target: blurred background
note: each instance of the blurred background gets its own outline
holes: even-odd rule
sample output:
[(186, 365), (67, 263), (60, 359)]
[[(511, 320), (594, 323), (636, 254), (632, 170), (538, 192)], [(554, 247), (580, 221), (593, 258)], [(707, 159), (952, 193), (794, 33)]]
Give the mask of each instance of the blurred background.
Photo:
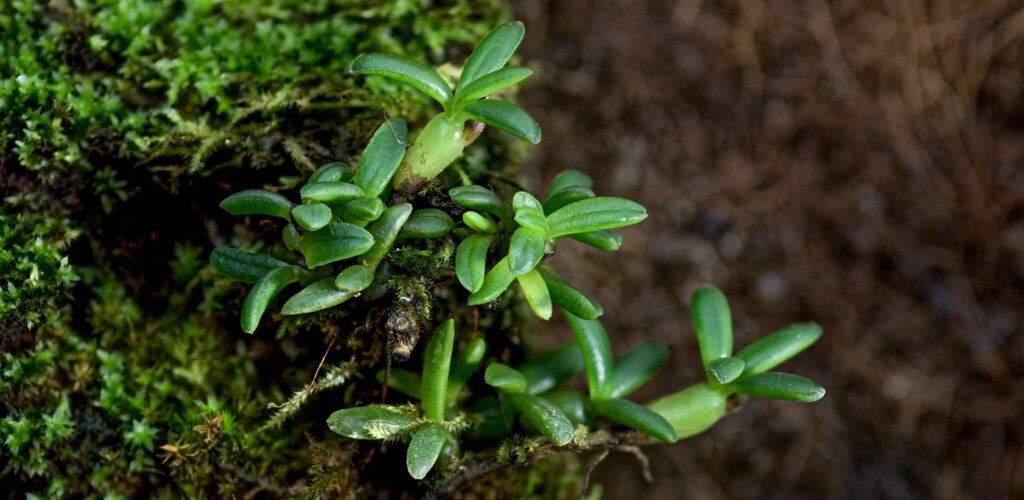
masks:
[(817, 380), (830, 391), (821, 402), (805, 405), (754, 399), (704, 434), (675, 445), (646, 448), (655, 482), (646, 484), (635, 456), (611, 454), (591, 476), (611, 498), (1024, 498), (1024, 339), (1021, 334), (1024, 294), (1024, 3), (1017, 1), (763, 1), (714, 2), (647, 0), (520, 0), (513, 3), (528, 32), (520, 53), (540, 74), (520, 98), (542, 126), (545, 137), (534, 155), (532, 189), (543, 187), (562, 168), (576, 168), (594, 176), (598, 192), (634, 198), (649, 207), (650, 219), (625, 232), (623, 250), (611, 255), (579, 245), (563, 245), (557, 268), (606, 307), (605, 321), (617, 355), (650, 336), (671, 346), (670, 364), (636, 396), (641, 402), (688, 385), (702, 377), (689, 315), (689, 294), (708, 281), (722, 288), (732, 304), (738, 347), (791, 322), (813, 320), (824, 326), (823, 340), (782, 368)]

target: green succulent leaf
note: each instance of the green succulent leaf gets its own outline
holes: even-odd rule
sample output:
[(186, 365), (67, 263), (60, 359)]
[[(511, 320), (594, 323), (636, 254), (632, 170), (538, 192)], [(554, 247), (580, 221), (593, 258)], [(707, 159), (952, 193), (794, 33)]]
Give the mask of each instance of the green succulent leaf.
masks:
[(466, 211), (463, 215), (462, 219), (464, 224), (471, 229), (478, 232), (492, 234), (497, 232), (498, 228), (496, 224), (487, 216), (474, 211)]
[(516, 193), (513, 199), (513, 205), (515, 212), (515, 221), (521, 225), (535, 230), (541, 234), (546, 238), (549, 231), (549, 226), (541, 205), (539, 201), (524, 190)]
[(571, 341), (535, 360), (520, 366), (519, 370), (527, 378), (527, 387), (526, 392), (530, 394), (539, 394), (555, 387), (585, 368), (585, 364), (581, 350), (577, 342)]
[(275, 269), (286, 267), (288, 263), (269, 256), (226, 247), (218, 247), (213, 250), (210, 256), (210, 262), (217, 271), (230, 278), (250, 284), (254, 284), (267, 274)]
[(517, 137), (535, 144), (539, 143), (541, 139), (541, 131), (538, 124), (534, 120), (526, 111), (508, 102), (495, 99), (490, 99), (471, 103), (465, 106), (459, 115), (464, 114), (470, 118), (494, 127)]
[(507, 256), (497, 262), (485, 276), (482, 284), (478, 290), (470, 295), (467, 300), (467, 304), (471, 306), (478, 305), (490, 302), (498, 298), (508, 287), (515, 279), (510, 270)]
[(516, 278), (523, 290), (525, 297), (531, 308), (538, 317), (545, 320), (549, 320), (552, 314), (552, 301), (545, 281), (537, 270), (534, 269)]
[(726, 357), (713, 360), (708, 366), (709, 378), (713, 378), (713, 381), (723, 384), (731, 382), (737, 379), (744, 372), (745, 362), (737, 357)]
[(527, 394), (506, 393), (507, 399), (521, 413), (525, 420), (538, 430), (550, 441), (558, 446), (562, 446), (570, 442), (573, 436), (573, 425), (557, 406), (540, 397)]
[(406, 222), (400, 235), (401, 238), (426, 239), (441, 237), (449, 233), (454, 228), (454, 222), (451, 217), (445, 212), (439, 209), (433, 208), (422, 209), (414, 210), (409, 218)]
[(699, 383), (680, 391), (658, 399), (648, 404), (648, 408), (663, 416), (673, 427), (677, 435), (681, 439), (698, 434), (706, 430), (716, 423), (726, 412), (726, 395), (719, 391), (712, 389), (705, 383)]
[(545, 196), (546, 200), (552, 198), (555, 193), (572, 186), (577, 186), (589, 189), (593, 189), (593, 181), (588, 175), (576, 170), (569, 169), (561, 172), (553, 179)]
[(354, 177), (354, 173), (351, 168), (344, 164), (339, 162), (332, 162), (323, 165), (316, 170), (305, 183), (309, 184), (319, 182), (346, 182), (350, 180)]
[(407, 468), (410, 475), (416, 479), (423, 479), (434, 465), (444, 446), (447, 438), (447, 430), (439, 423), (430, 423), (417, 431), (410, 442), (407, 452)]
[(732, 351), (732, 334), (731, 315), (727, 301), (723, 293), (715, 287), (709, 285), (698, 288), (691, 297), (691, 313), (694, 324), (703, 363), (706, 368), (716, 359), (730, 356)]
[(303, 235), (298, 246), (305, 259), (308, 267), (316, 267), (359, 255), (369, 250), (374, 244), (374, 237), (364, 229), (352, 224), (340, 222), (342, 223), (332, 223), (321, 229)]
[(326, 205), (319, 202), (313, 202), (312, 204), (304, 205), (298, 205), (292, 209), (292, 215), (295, 221), (299, 226), (308, 231), (314, 231), (324, 227), (329, 223), (332, 217), (332, 210)]
[(569, 238), (579, 241), (604, 251), (616, 251), (622, 246), (622, 239), (620, 235), (609, 230), (601, 230), (568, 235)]
[(379, 198), (374, 197), (372, 198), (364, 198), (351, 201), (346, 205), (343, 216), (345, 221), (362, 227), (375, 220), (380, 217), (386, 207), (383, 201)]
[(373, 246), (359, 257), (359, 263), (374, 271), (392, 246), (412, 212), (412, 206), (406, 202), (388, 208), (375, 220), (367, 226), (367, 231), (371, 234), (374, 241)]
[(490, 31), (477, 45), (466, 62), (457, 86), (457, 94), (478, 79), (496, 71), (504, 66), (513, 54), (524, 36), (525, 29), (523, 23), (516, 21), (503, 24)]
[(643, 406), (627, 400), (626, 399), (601, 399), (592, 401), (592, 405), (596, 413), (607, 417), (615, 422), (643, 432), (667, 443), (674, 443), (678, 438), (673, 426), (661, 415)]
[(544, 256), (546, 245), (544, 235), (533, 228), (523, 226), (516, 229), (511, 238), (509, 250), (509, 263), (512, 276), (521, 276), (534, 270)]
[(477, 337), (469, 340), (463, 350), (453, 357), (449, 375), (448, 388), (446, 400), (448, 406), (453, 406), (457, 401), (460, 392), (471, 376), (482, 359), (486, 351), (486, 342), (481, 338)]
[(597, 195), (591, 189), (581, 186), (568, 186), (549, 196), (545, 200), (543, 204), (543, 210), (546, 215), (550, 214), (572, 203), (589, 198), (593, 198)]
[(506, 201), (490, 190), (482, 186), (476, 185), (471, 185), (453, 188), (449, 192), (451, 199), (457, 204), (468, 209), (491, 214), (497, 216), (505, 226), (507, 230), (510, 230), (513, 214), (512, 209)]
[(825, 394), (825, 389), (811, 380), (794, 374), (775, 372), (767, 372), (741, 376), (728, 386), (737, 392), (753, 396), (800, 402), (813, 402), (822, 398)]
[(519, 82), (533, 74), (532, 70), (526, 68), (516, 67), (508, 67), (493, 72), (479, 78), (467, 85), (456, 93), (456, 109)]
[[(421, 394), (422, 380), (419, 374), (404, 369), (392, 368), (390, 375), (387, 381), (389, 389), (395, 390), (416, 399), (421, 399)], [(378, 382), (382, 384), (384, 383), (386, 372), (382, 369), (377, 372), (375, 377)]]
[(746, 362), (743, 374), (752, 374), (766, 372), (804, 350), (818, 340), (823, 332), (819, 324), (813, 323), (797, 323), (779, 330), (757, 341), (740, 351), (736, 356)]
[(273, 216), (288, 219), (292, 206), (291, 202), (282, 195), (261, 189), (252, 189), (238, 192), (227, 197), (220, 203), (220, 207), (233, 215), (243, 215), (256, 214)]
[(296, 228), (292, 223), (288, 223), (282, 231), (282, 239), (286, 247), (287, 248), (292, 251), (297, 251), (299, 247), (299, 243), (301, 236)]
[(637, 203), (626, 199), (613, 197), (597, 197), (583, 199), (565, 206), (552, 213), (547, 218), (550, 229), (548, 236), (552, 238), (567, 235), (621, 227), (638, 223), (647, 217), (646, 209)]
[(606, 398), (611, 387), (613, 372), (612, 355), (606, 332), (599, 320), (584, 320), (562, 309), (567, 321), (574, 332), (585, 362), (589, 392), (591, 398)]
[(243, 303), (241, 314), (241, 328), (247, 333), (253, 333), (259, 324), (261, 317), (271, 301), (285, 286), (299, 280), (302, 271), (296, 266), (287, 266), (273, 269), (256, 282)]
[(472, 234), (463, 240), (456, 249), (455, 262), (456, 277), (462, 285), (471, 293), (478, 291), (483, 286), (486, 268), (486, 261), (488, 250), (494, 239), (494, 235), (486, 234)]
[(647, 382), (664, 363), (667, 356), (667, 351), (665, 347), (654, 341), (647, 341), (636, 346), (621, 357), (614, 365), (612, 381), (608, 396), (612, 398), (619, 398), (624, 397)]
[(375, 440), (380, 440), (382, 435), (395, 435), (403, 432), (418, 424), (414, 419), (406, 415), (386, 408), (375, 406), (366, 406), (341, 409), (334, 412), (327, 419), (328, 426), (333, 432), (352, 439)]
[(536, 269), (544, 280), (553, 302), (573, 315), (586, 320), (594, 319), (604, 314), (603, 308), (595, 301), (549, 270), (542, 268)]
[(384, 76), (408, 84), (423, 92), (446, 107), (452, 96), (450, 87), (436, 72), (421, 63), (404, 57), (387, 54), (373, 53), (358, 56), (351, 64), (350, 71), (354, 73), (364, 73)]
[(560, 409), (570, 421), (574, 425), (584, 425), (591, 427), (593, 422), (586, 405), (586, 399), (584, 395), (580, 390), (566, 388), (553, 390), (544, 393), (541, 397), (554, 405)]
[(374, 272), (362, 265), (353, 265), (344, 269), (335, 279), (335, 286), (340, 290), (354, 293), (362, 291), (370, 285), (374, 278)]
[(340, 290), (335, 285), (335, 277), (328, 277), (311, 284), (290, 298), (282, 307), (281, 313), (287, 315), (293, 315), (313, 312), (329, 308), (340, 304), (357, 295), (356, 293)]
[(359, 162), (353, 183), (363, 189), (367, 197), (377, 197), (384, 191), (398, 167), (405, 153), (407, 128), (405, 122), (400, 119), (391, 119), (385, 121), (376, 131), (365, 148)]
[(492, 363), (487, 368), (485, 372), (485, 382), (491, 386), (509, 393), (523, 393), (528, 383), (522, 373), (506, 365), (499, 363)]
[(307, 184), (300, 189), (300, 196), (305, 201), (317, 201), (325, 203), (342, 204), (358, 199), (366, 197), (366, 193), (359, 186), (346, 182), (330, 182), (326, 181)]
[(425, 417), (431, 420), (440, 421), (444, 420), (449, 373), (451, 362), (454, 337), (454, 321), (450, 319), (440, 325), (434, 332), (426, 347), (424, 354), (422, 396), (422, 403)]

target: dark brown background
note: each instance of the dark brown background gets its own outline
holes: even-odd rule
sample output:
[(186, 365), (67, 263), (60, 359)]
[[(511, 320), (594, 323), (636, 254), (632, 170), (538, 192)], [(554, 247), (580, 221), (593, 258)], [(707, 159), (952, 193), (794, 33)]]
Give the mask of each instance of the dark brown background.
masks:
[(605, 322), (617, 354), (650, 336), (671, 346), (670, 364), (634, 398), (641, 402), (688, 385), (702, 377), (688, 312), (689, 293), (707, 281), (724, 289), (732, 304), (738, 347), (792, 321), (815, 320), (825, 327), (821, 342), (782, 368), (815, 379), (829, 390), (815, 405), (753, 400), (703, 435), (672, 445), (647, 448), (655, 483), (646, 485), (633, 456), (613, 453), (593, 474), (610, 498), (1024, 498), (1024, 339), (1020, 332), (1024, 302), (1024, 14), (1023, 2), (989, 1), (978, 7), (954, 0), (924, 2), (747, 0), (742, 2), (522, 0), (515, 3), (528, 31), (520, 54), (540, 73), (521, 101), (544, 128), (531, 187), (537, 191), (562, 168), (580, 169), (595, 177), (597, 192), (629, 197), (649, 207), (650, 218), (625, 232), (623, 249), (612, 255), (570, 243), (560, 247), (556, 267), (605, 306)]

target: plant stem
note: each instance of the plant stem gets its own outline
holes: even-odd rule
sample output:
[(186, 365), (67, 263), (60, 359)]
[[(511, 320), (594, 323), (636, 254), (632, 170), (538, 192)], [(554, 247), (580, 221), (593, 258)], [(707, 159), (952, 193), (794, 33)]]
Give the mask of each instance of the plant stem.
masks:
[(445, 113), (440, 113), (430, 120), (406, 152), (392, 180), (392, 186), (395, 190), (395, 201), (405, 201), (414, 197), (416, 193), (439, 174), (460, 155), (464, 147), (463, 134), (465, 120), (457, 119)]

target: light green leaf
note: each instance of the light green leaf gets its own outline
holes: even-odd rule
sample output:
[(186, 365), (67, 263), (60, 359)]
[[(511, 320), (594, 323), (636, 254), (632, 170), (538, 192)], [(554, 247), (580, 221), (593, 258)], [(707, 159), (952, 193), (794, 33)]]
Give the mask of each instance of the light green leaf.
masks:
[(691, 296), (691, 311), (702, 359), (706, 369), (714, 359), (730, 356), (732, 351), (732, 336), (731, 315), (727, 301), (721, 291), (711, 285), (699, 287)]
[(536, 428), (550, 441), (558, 446), (562, 446), (570, 442), (573, 436), (573, 425), (559, 408), (541, 397), (525, 394), (506, 393), (508, 401), (518, 409), (526, 421)]
[(300, 189), (300, 195), (303, 200), (308, 201), (317, 201), (327, 203), (346, 203), (353, 200), (366, 197), (366, 195), (361, 188), (353, 184), (345, 182), (317, 182), (307, 184)]
[(374, 237), (364, 229), (349, 223), (332, 223), (322, 229), (303, 235), (299, 243), (300, 250), (306, 259), (307, 266), (311, 268), (316, 267), (359, 255), (370, 249), (374, 244)]
[(384, 76), (410, 85), (423, 92), (446, 107), (452, 96), (450, 88), (438, 74), (431, 69), (416, 61), (404, 57), (387, 54), (373, 53), (360, 55), (352, 62), (350, 71), (354, 73), (365, 73)]
[(406, 202), (388, 208), (373, 222), (367, 227), (367, 231), (371, 234), (374, 241), (373, 246), (359, 257), (359, 262), (371, 270), (375, 270), (389, 250), (412, 212), (412, 206)]
[(332, 162), (323, 165), (316, 170), (305, 183), (310, 184), (318, 182), (346, 182), (354, 177), (354, 172), (346, 165), (340, 162)]
[(718, 383), (725, 384), (733, 381), (743, 373), (745, 364), (742, 359), (735, 357), (726, 357), (713, 360), (708, 366), (709, 378)]
[(584, 425), (591, 428), (593, 424), (592, 419), (587, 408), (585, 396), (580, 390), (566, 388), (553, 390), (544, 393), (541, 397), (556, 406), (563, 412), (573, 425)]
[(439, 421), (444, 420), (448, 382), (454, 339), (454, 321), (450, 319), (440, 325), (434, 332), (424, 351), (422, 397), (422, 404), (424, 411), (424, 415), (427, 419)]
[(549, 320), (552, 313), (552, 301), (546, 283), (539, 273), (535, 270), (530, 271), (517, 277), (517, 279), (531, 308), (539, 318)]
[(441, 237), (449, 233), (454, 228), (454, 222), (451, 217), (445, 212), (439, 209), (433, 208), (422, 209), (414, 210), (409, 218), (406, 222), (400, 235), (401, 238), (426, 239)]
[(775, 332), (759, 340), (740, 351), (736, 356), (746, 362), (743, 374), (761, 373), (771, 369), (792, 357), (807, 348), (820, 338), (822, 331), (820, 325), (813, 323), (797, 323), (789, 326)]
[(385, 408), (374, 406), (366, 406), (341, 409), (332, 413), (327, 420), (328, 427), (334, 432), (346, 437), (354, 439), (374, 440), (379, 439), (381, 434), (398, 434), (417, 424), (415, 420), (406, 415)]
[(345, 221), (362, 227), (375, 220), (380, 217), (386, 207), (383, 201), (379, 198), (374, 197), (372, 198), (364, 198), (351, 201), (346, 205), (343, 217)]
[(407, 468), (410, 475), (416, 479), (423, 479), (434, 465), (447, 439), (447, 430), (439, 423), (430, 423), (419, 430), (414, 434), (407, 451)]
[[(419, 374), (404, 369), (392, 368), (388, 381), (388, 388), (400, 392), (416, 399), (421, 399), (421, 392), (422, 380)], [(386, 373), (383, 369), (377, 372), (375, 377), (378, 382), (383, 384)]]
[(646, 208), (630, 200), (613, 197), (597, 197), (584, 199), (565, 206), (549, 215), (547, 219), (550, 229), (548, 236), (552, 238), (571, 234), (588, 232), (631, 225), (644, 220), (647, 216)]
[(519, 227), (512, 235), (509, 248), (509, 260), (510, 270), (513, 276), (520, 276), (534, 270), (544, 256), (546, 245), (543, 234), (530, 227)]
[(679, 439), (699, 434), (712, 426), (725, 414), (726, 406), (726, 395), (719, 391), (711, 389), (705, 382), (688, 387), (682, 391), (658, 399), (648, 404), (648, 408), (664, 417), (672, 425)]
[(523, 226), (536, 230), (546, 238), (549, 231), (549, 226), (541, 205), (533, 196), (523, 190), (516, 193), (513, 199), (513, 205), (515, 212), (515, 221)]
[(569, 169), (561, 172), (553, 179), (545, 196), (545, 199), (550, 199), (556, 193), (570, 186), (578, 186), (589, 189), (593, 189), (593, 181), (588, 175), (576, 170)]
[(332, 217), (331, 209), (325, 204), (318, 202), (313, 202), (312, 204), (304, 205), (298, 205), (292, 209), (292, 215), (296, 223), (304, 229), (308, 231), (314, 231), (324, 227), (329, 223)]
[(604, 314), (603, 308), (595, 301), (549, 270), (542, 268), (536, 268), (546, 283), (552, 301), (575, 316), (588, 320), (596, 318)]
[(471, 103), (465, 106), (459, 115), (465, 114), (470, 118), (484, 123), (511, 134), (521, 139), (529, 141), (535, 144), (539, 143), (541, 139), (541, 130), (535, 121), (527, 112), (516, 106), (505, 101), (494, 99), (488, 99)]
[(452, 360), (449, 376), (446, 402), (448, 406), (453, 406), (457, 401), (460, 392), (482, 359), (486, 351), (486, 342), (481, 338), (477, 337), (468, 341), (464, 349), (454, 356)]
[(494, 235), (486, 234), (472, 234), (463, 240), (456, 249), (455, 262), (456, 277), (462, 285), (471, 293), (479, 290), (484, 282), (487, 252), (494, 239)]
[(227, 197), (220, 203), (220, 207), (233, 215), (247, 215), (251, 214), (268, 215), (288, 219), (292, 205), (288, 199), (276, 193), (259, 189), (252, 189), (238, 192)]
[(729, 387), (740, 393), (760, 397), (800, 402), (813, 402), (819, 400), (825, 395), (825, 389), (809, 379), (789, 373), (773, 372), (766, 372), (742, 376), (731, 383)]
[(456, 94), (456, 101), (455, 108), (457, 109), (468, 103), (472, 102), (519, 82), (533, 74), (532, 70), (519, 67), (508, 67), (493, 72), (479, 78), (472, 83), (459, 90)]
[(457, 92), (461, 91), (474, 81), (503, 67), (512, 56), (522, 39), (525, 31), (524, 25), (518, 21), (503, 24), (491, 30), (477, 45), (466, 62), (457, 86)]
[(478, 305), (493, 301), (504, 292), (515, 279), (510, 272), (507, 256), (497, 262), (486, 275), (480, 289), (472, 293), (467, 300), (467, 304), (471, 306)]
[(622, 246), (622, 240), (621, 236), (609, 230), (601, 230), (568, 235), (569, 238), (579, 241), (604, 251), (616, 251)]
[(661, 415), (645, 407), (627, 400), (613, 399), (592, 400), (592, 405), (596, 413), (603, 415), (618, 423), (643, 432), (667, 443), (674, 443), (678, 438), (673, 426)]
[(485, 372), (485, 382), (491, 386), (509, 393), (523, 393), (526, 388), (527, 382), (524, 376), (516, 370), (501, 363), (492, 363), (487, 368)]
[(591, 189), (581, 186), (567, 186), (546, 198), (543, 204), (543, 210), (546, 215), (552, 213), (565, 206), (578, 201), (589, 198), (593, 198), (597, 195)]
[(362, 265), (353, 265), (344, 269), (335, 279), (335, 285), (339, 290), (356, 293), (361, 291), (368, 287), (372, 282), (374, 278), (374, 273), (368, 268)]
[(285, 245), (289, 250), (294, 251), (298, 250), (300, 238), (301, 237), (296, 228), (293, 224), (288, 223), (282, 231), (282, 239)]
[(464, 224), (471, 229), (478, 232), (492, 234), (497, 232), (498, 228), (496, 224), (487, 216), (474, 211), (465, 211), (462, 218)]
[(273, 269), (257, 281), (243, 303), (241, 314), (241, 328), (247, 333), (253, 333), (257, 327), (263, 314), (270, 302), (286, 285), (298, 281), (300, 276), (300, 269), (296, 266), (287, 266)]
[(527, 378), (527, 387), (526, 392), (530, 394), (538, 394), (553, 388), (584, 369), (585, 363), (579, 345), (576, 341), (570, 341), (556, 349), (534, 360), (519, 367), (520, 372)]
[(591, 398), (602, 398), (606, 397), (610, 389), (613, 370), (611, 350), (605, 330), (599, 320), (584, 320), (562, 309), (567, 321), (574, 332), (585, 362), (589, 392)]
[(614, 365), (612, 381), (608, 396), (612, 398), (619, 398), (624, 397), (647, 382), (664, 363), (667, 356), (667, 351), (665, 347), (654, 341), (647, 341), (636, 346), (621, 357)]
[(385, 121), (376, 131), (368, 143), (359, 161), (355, 177), (354, 184), (363, 189), (367, 197), (378, 197), (387, 186), (401, 161), (405, 152), (407, 131), (405, 122), (400, 119), (391, 119)]
[(490, 190), (482, 186), (476, 185), (470, 185), (453, 188), (449, 192), (451, 199), (457, 204), (468, 209), (492, 214), (498, 217), (505, 226), (506, 230), (511, 231), (511, 224), (513, 216), (512, 210), (506, 201)]
[(294, 295), (283, 305), (281, 313), (287, 315), (304, 314), (329, 308), (340, 304), (357, 295), (356, 293), (340, 290), (335, 285), (335, 278), (329, 277), (313, 283)]
[(218, 247), (213, 250), (210, 257), (210, 262), (217, 271), (230, 278), (250, 284), (254, 284), (272, 270), (290, 265), (288, 263), (269, 256), (226, 247)]

